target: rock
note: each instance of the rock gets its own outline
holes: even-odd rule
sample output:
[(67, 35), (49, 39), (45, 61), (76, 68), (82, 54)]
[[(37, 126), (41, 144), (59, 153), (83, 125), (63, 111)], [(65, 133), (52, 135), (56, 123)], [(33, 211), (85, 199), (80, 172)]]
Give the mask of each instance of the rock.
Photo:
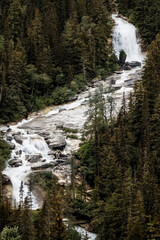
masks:
[(81, 103), (82, 107), (83, 105), (87, 105), (88, 103), (88, 101), (86, 100)]
[(78, 95), (74, 95), (76, 96), (70, 97), (69, 96), (68, 101), (74, 101), (78, 99)]
[(10, 145), (12, 151), (13, 150), (15, 149), (15, 144), (11, 142), (7, 143)]
[(8, 131), (8, 126), (0, 126), (0, 131), (4, 133)]
[(4, 185), (11, 184), (10, 178), (6, 175), (4, 174), (2, 174), (2, 184)]
[(141, 62), (135, 61), (131, 61), (133, 62), (128, 62), (124, 65), (128, 66), (132, 67), (130, 68), (141, 67)]
[(13, 159), (8, 162), (11, 167), (17, 167), (22, 166), (22, 160), (18, 159), (14, 158), (16, 159)]
[(57, 136), (53, 139), (50, 140), (49, 147), (51, 150), (64, 150), (64, 149), (67, 144), (64, 136), (58, 135), (60, 136)]
[(8, 141), (12, 141), (13, 137), (11, 135), (7, 135), (6, 140)]
[(35, 171), (39, 170), (43, 170), (48, 168), (52, 168), (57, 164), (55, 163), (49, 163), (45, 164), (37, 166), (31, 167), (31, 170)]
[(131, 70), (133, 68), (130, 66), (125, 65), (124, 68), (124, 70)]
[(27, 160), (31, 163), (35, 163), (41, 160), (39, 159), (43, 157), (42, 156), (41, 154), (33, 154), (35, 155), (30, 155), (29, 159)]
[(16, 151), (16, 155), (21, 155), (22, 154), (22, 150), (18, 150), (20, 151)]
[(59, 113), (67, 110), (65, 108), (61, 108), (60, 110), (59, 108)]
[(123, 73), (122, 71), (116, 71), (113, 73), (115, 73), (119, 75)]
[(122, 85), (118, 85), (117, 83), (117, 85), (113, 85), (113, 88), (116, 90), (118, 90), (122, 88)]
[(21, 132), (14, 132), (13, 131), (12, 136), (16, 136), (21, 134)]
[(46, 162), (46, 159), (42, 159), (41, 162)]
[(15, 135), (14, 138), (16, 142), (22, 145), (23, 141), (22, 137), (17, 135)]

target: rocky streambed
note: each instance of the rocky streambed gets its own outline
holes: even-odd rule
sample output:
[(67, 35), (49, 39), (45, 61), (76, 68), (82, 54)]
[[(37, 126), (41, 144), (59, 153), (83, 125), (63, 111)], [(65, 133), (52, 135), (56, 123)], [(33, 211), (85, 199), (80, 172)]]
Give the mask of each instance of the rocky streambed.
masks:
[[(27, 194), (29, 181), (28, 180), (28, 175), (33, 172), (44, 171), (50, 171), (59, 178), (59, 184), (66, 186), (66, 185), (70, 184), (71, 168), (71, 159), (72, 153), (78, 149), (84, 124), (87, 117), (85, 113), (88, 108), (89, 94), (93, 93), (100, 83), (106, 88), (111, 87), (115, 90), (112, 94), (116, 105), (114, 115), (119, 111), (124, 94), (127, 99), (134, 86), (135, 82), (141, 80), (142, 74), (142, 68), (144, 57), (137, 39), (136, 29), (133, 25), (113, 14), (113, 18), (115, 22), (115, 28), (113, 32), (113, 44), (115, 52), (118, 56), (121, 49), (124, 49), (127, 55), (126, 63), (123, 71), (117, 71), (111, 76), (103, 80), (99, 79), (95, 79), (89, 83), (85, 91), (71, 99), (70, 102), (59, 106), (54, 106), (44, 111), (33, 114), (28, 120), (24, 120), (16, 124), (12, 124), (9, 126), (1, 126), (0, 130), (4, 135), (4, 139), (11, 145), (12, 151), (11, 158), (8, 162), (6, 168), (3, 172), (5, 180), (4, 183), (6, 195), (9, 192), (8, 197), (12, 195), (13, 200), (19, 201), (19, 189), (22, 181), (24, 184), (24, 198)], [(33, 191), (33, 208), (35, 209), (39, 207), (42, 201), (36, 191)], [(107, 93), (103, 96), (107, 98), (108, 94)]]

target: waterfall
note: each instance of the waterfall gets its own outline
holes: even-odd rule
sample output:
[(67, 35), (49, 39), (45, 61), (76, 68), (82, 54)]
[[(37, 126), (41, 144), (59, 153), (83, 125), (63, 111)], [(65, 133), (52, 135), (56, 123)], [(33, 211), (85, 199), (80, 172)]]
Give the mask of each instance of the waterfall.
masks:
[(127, 55), (127, 57), (126, 61), (130, 62), (133, 61), (137, 61), (142, 62), (144, 58), (144, 55), (141, 50), (137, 36), (137, 31), (134, 25), (133, 25), (129, 23), (123, 19), (114, 14), (113, 13), (112, 17), (115, 22), (115, 27), (113, 33), (113, 47), (116, 55), (119, 57), (119, 52), (122, 50), (124, 50)]
[[(27, 181), (27, 177), (32, 171), (32, 167), (37, 166), (40, 164), (50, 163), (56, 161), (49, 154), (50, 150), (48, 146), (43, 137), (42, 137), (35, 133), (37, 132), (36, 128), (28, 128), (34, 130), (27, 132), (27, 127), (21, 130), (20, 126), (24, 124), (24, 121), (14, 126), (10, 126), (10, 132), (6, 133), (6, 137), (12, 134), (12, 138), (11, 143), (15, 145), (15, 149), (12, 152), (11, 159), (9, 160), (16, 159), (21, 162), (19, 166), (12, 167), (9, 163), (3, 173), (7, 175), (10, 179), (12, 183), (13, 187), (13, 200), (16, 200), (17, 204), (19, 201), (19, 189), (22, 181), (25, 183), (24, 188), (24, 197), (27, 196), (28, 188)], [(42, 120), (40, 117), (41, 125), (45, 122), (43, 132), (44, 131), (49, 134), (56, 129), (52, 128), (53, 125), (58, 126), (57, 120), (61, 123), (68, 123), (70, 122), (73, 126), (73, 128), (78, 125), (81, 130), (86, 119), (86, 115), (83, 114), (88, 110), (88, 105), (83, 104), (84, 102), (88, 102), (88, 94), (93, 92), (96, 88), (96, 84), (95, 87), (91, 88), (87, 91), (80, 94), (77, 101), (72, 102), (55, 107), (49, 112), (43, 115)], [(141, 50), (136, 34), (136, 28), (131, 24), (121, 18), (120, 18), (115, 15), (111, 15), (115, 22), (115, 26), (113, 32), (113, 48), (118, 58), (119, 52), (123, 49), (127, 55), (127, 62), (136, 61), (143, 62), (144, 58), (144, 55)], [(123, 71), (114, 75), (109, 77), (114, 79), (116, 81), (113, 84), (116, 90), (114, 94), (115, 101), (118, 106), (117, 109), (120, 109), (122, 97), (124, 92), (127, 94), (125, 96), (133, 90), (133, 85), (129, 85), (127, 81), (135, 81), (133, 75), (138, 75), (141, 70), (141, 66), (128, 71)], [(36, 154), (40, 154), (40, 159), (36, 163), (28, 161), (28, 157)], [(38, 206), (37, 200), (35, 196), (33, 196), (33, 207), (35, 210)], [(73, 150), (73, 146), (68, 144), (69, 140), (67, 142), (69, 150), (69, 154), (71, 154)], [(15, 135), (21, 139), (23, 143), (18, 143), (15, 139)], [(106, 79), (103, 83), (104, 85), (108, 86), (110, 80)], [(37, 127), (37, 121), (36, 117), (32, 119), (35, 123)], [(27, 123), (29, 126), (31, 119)], [(45, 120), (47, 120), (47, 127), (46, 124)], [(63, 111), (59, 110), (63, 109)]]

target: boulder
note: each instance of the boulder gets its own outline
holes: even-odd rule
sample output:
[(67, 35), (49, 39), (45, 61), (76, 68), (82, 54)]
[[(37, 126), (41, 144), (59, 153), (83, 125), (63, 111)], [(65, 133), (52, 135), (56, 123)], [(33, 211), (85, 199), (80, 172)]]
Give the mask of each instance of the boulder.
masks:
[(2, 184), (5, 185), (11, 184), (10, 178), (6, 175), (4, 174), (2, 174)]
[(22, 160), (18, 159), (14, 158), (16, 159), (12, 159), (8, 162), (11, 167), (17, 167), (22, 166)]
[(12, 141), (13, 137), (11, 135), (7, 135), (6, 140), (8, 141)]
[(128, 62), (124, 65), (128, 66), (132, 67), (130, 68), (141, 67), (141, 62), (135, 61), (131, 61), (133, 62)]
[(124, 68), (124, 70), (131, 70), (133, 68), (130, 66), (125, 65)]
[(87, 105), (89, 103), (87, 102), (89, 101), (85, 100), (81, 103), (82, 107), (83, 105)]
[(47, 164), (43, 164), (38, 166), (31, 167), (31, 170), (35, 171), (40, 170), (44, 170), (48, 168), (53, 168), (56, 164), (57, 163), (52, 164), (54, 163), (45, 163)]
[(67, 144), (64, 136), (58, 135), (60, 136), (56, 136), (54, 139), (50, 139), (49, 144), (49, 148), (52, 150), (64, 150), (64, 149)]
[(38, 153), (39, 154), (30, 155), (28, 161), (31, 163), (36, 163), (41, 160), (39, 159), (42, 158), (42, 155)]
[(65, 108), (61, 108), (60, 110), (59, 108), (59, 113), (65, 111), (66, 109)]
[(10, 145), (12, 151), (13, 150), (15, 149), (15, 144), (11, 142), (7, 143)]
[(15, 135), (14, 138), (16, 142), (22, 145), (23, 141), (22, 137), (18, 135)]
[(76, 96), (70, 97), (69, 96), (68, 101), (74, 101), (78, 99), (78, 95), (74, 95)]
[(116, 84), (118, 85), (113, 85), (114, 90), (118, 90), (122, 88), (122, 85), (120, 85)]

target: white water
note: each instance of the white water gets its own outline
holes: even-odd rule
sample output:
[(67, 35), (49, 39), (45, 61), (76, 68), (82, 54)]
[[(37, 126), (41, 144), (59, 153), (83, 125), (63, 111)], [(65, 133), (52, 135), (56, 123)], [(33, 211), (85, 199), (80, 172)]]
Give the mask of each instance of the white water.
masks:
[(112, 16), (116, 23), (115, 28), (113, 35), (113, 44), (116, 55), (119, 57), (119, 52), (122, 50), (126, 51), (127, 57), (126, 61), (130, 62), (133, 61), (137, 61), (142, 62), (144, 58), (144, 55), (142, 54), (138, 39), (136, 38), (137, 31), (134, 25), (131, 24), (124, 20), (124, 19), (117, 17), (117, 15), (114, 15)]
[[(48, 146), (42, 137), (34, 133), (35, 132), (27, 134), (27, 130), (24, 130), (17, 128), (21, 125), (25, 123), (29, 123), (32, 119), (28, 121), (23, 121), (14, 126), (10, 127), (13, 133), (21, 132), (20, 134), (23, 138), (23, 145), (18, 144), (15, 140), (11, 140), (16, 146), (12, 153), (11, 159), (16, 158), (15, 157), (22, 160), (23, 164), (22, 166), (14, 168), (7, 165), (7, 166), (3, 173), (7, 175), (11, 180), (13, 187), (13, 200), (16, 200), (17, 204), (19, 201), (19, 190), (21, 181), (26, 182), (28, 174), (32, 172), (30, 167), (34, 166), (39, 165), (41, 161), (37, 163), (31, 163), (26, 160), (26, 155), (31, 155), (36, 153), (40, 153), (42, 155), (42, 159), (46, 159), (46, 163), (54, 160), (47, 154), (50, 150)], [(144, 58), (144, 55), (141, 51), (140, 46), (136, 37), (136, 28), (131, 24), (120, 18), (118, 18), (113, 14), (113, 18), (116, 22), (113, 34), (113, 45), (115, 53), (119, 56), (119, 53), (122, 48), (126, 52), (127, 56), (127, 61), (138, 61), (143, 62)], [(57, 124), (58, 121), (63, 120), (64, 122), (71, 123), (82, 128), (85, 121), (84, 113), (87, 109), (87, 105), (82, 107), (81, 104), (88, 97), (88, 92), (83, 92), (85, 93), (80, 94), (78, 100), (71, 103), (65, 104), (54, 108), (48, 113), (44, 116), (50, 124), (45, 130), (49, 132), (52, 131), (52, 126)], [(114, 93), (114, 96), (117, 101), (117, 106), (119, 110), (121, 102), (122, 97), (124, 92), (127, 94), (134, 89), (131, 87), (125, 87), (125, 81), (130, 78), (129, 74), (136, 74), (136, 71), (142, 69), (139, 67), (128, 71), (123, 71), (122, 73), (116, 81), (116, 85), (121, 85), (121, 88)], [(36, 209), (38, 206), (38, 202), (35, 196), (33, 194), (33, 209)], [(28, 185), (24, 184), (24, 198), (27, 194), (28, 190)], [(73, 145), (68, 145), (66, 149), (72, 150)], [(95, 235), (90, 234), (90, 239), (93, 240), (95, 239)], [(23, 152), (18, 157), (16, 152), (20, 150)], [(63, 108), (67, 110), (60, 113), (59, 110)], [(96, 89), (90, 87), (90, 92), (92, 92)], [(102, 82), (104, 86), (109, 84), (106, 82)], [(68, 140), (67, 143), (70, 144), (71, 140)]]

